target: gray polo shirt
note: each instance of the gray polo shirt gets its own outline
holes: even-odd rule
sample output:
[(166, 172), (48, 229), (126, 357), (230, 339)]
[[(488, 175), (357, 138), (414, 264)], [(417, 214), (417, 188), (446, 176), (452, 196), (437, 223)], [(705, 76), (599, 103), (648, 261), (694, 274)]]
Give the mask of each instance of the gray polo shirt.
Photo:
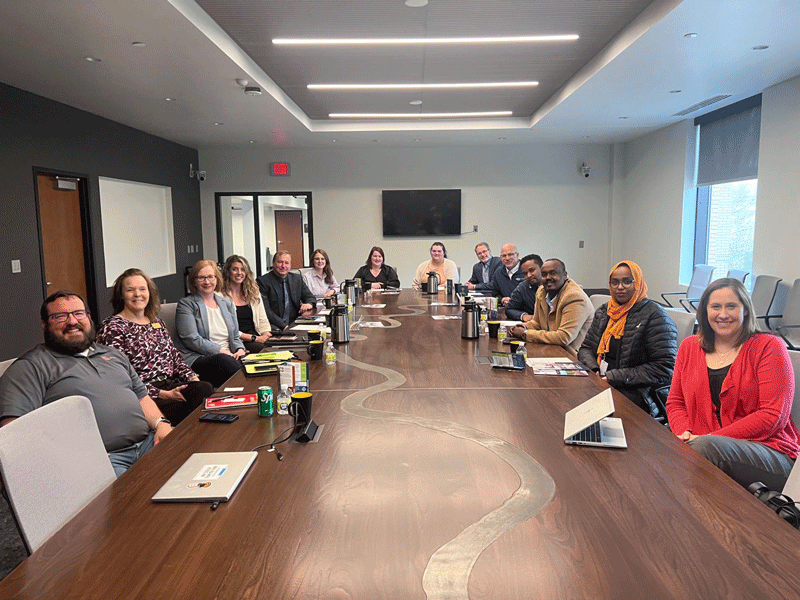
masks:
[(150, 429), (142, 410), (139, 400), (148, 393), (126, 356), (118, 350), (95, 343), (87, 356), (62, 354), (41, 344), (23, 355), (9, 367), (0, 380), (0, 419), (21, 416), (46, 404), (70, 395), (85, 395), (92, 404), (95, 416), (106, 450), (110, 452), (129, 446), (142, 440), (148, 435)]

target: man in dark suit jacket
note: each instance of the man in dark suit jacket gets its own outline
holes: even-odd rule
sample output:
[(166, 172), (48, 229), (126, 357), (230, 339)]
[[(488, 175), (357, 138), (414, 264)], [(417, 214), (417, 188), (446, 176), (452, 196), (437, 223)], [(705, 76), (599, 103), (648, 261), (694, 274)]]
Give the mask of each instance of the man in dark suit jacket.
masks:
[(259, 277), (257, 281), (263, 299), (265, 311), (270, 322), (276, 329), (283, 330), (297, 318), (298, 314), (303, 315), (310, 313), (313, 309), (316, 301), (314, 294), (310, 291), (300, 274), (291, 272), (291, 255), (285, 251), (278, 251), (273, 258), (273, 270)]
[(475, 246), (475, 251), (479, 261), (473, 266), (472, 275), (469, 279), (466, 284), (469, 290), (487, 291), (492, 289), (492, 281), (495, 270), (502, 265), (501, 259), (492, 256), (488, 243), (482, 242)]

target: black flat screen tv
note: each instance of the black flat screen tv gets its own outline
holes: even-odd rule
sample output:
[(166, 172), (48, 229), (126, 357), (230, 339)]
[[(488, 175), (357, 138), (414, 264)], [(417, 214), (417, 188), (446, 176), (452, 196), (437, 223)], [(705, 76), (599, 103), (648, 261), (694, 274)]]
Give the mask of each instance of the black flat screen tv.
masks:
[(446, 236), (461, 235), (461, 189), (441, 189), (439, 190), (382, 190), (382, 201), (383, 236), (388, 237)]

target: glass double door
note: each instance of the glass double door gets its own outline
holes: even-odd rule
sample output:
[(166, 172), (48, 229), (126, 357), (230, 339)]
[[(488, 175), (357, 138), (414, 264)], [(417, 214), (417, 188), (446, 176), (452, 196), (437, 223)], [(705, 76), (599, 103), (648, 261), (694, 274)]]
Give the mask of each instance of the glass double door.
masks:
[(307, 266), (311, 253), (311, 193), (273, 194), (224, 194), (217, 194), (217, 233), (220, 252), (219, 261), (223, 262), (229, 255), (238, 254), (247, 259), (257, 277), (270, 270), (273, 256), (277, 251), (287, 251), (292, 255), (292, 268)]

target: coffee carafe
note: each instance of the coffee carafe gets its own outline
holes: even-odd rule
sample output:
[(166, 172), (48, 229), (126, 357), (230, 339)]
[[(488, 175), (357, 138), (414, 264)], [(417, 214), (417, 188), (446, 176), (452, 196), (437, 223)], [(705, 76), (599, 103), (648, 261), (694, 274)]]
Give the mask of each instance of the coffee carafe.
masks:
[(465, 339), (476, 339), (479, 337), (480, 327), (480, 309), (474, 301), (471, 300), (464, 303), (462, 318), (461, 337)]
[(351, 306), (355, 306), (358, 292), (356, 279), (346, 279), (340, 286), (342, 291), (345, 295), (347, 300), (347, 304)]
[(428, 277), (426, 284), (425, 291), (428, 294), (438, 294), (438, 276), (436, 272), (432, 271), (427, 273)]
[(349, 342), (349, 320), (347, 306), (341, 305), (336, 305), (331, 309), (330, 316), (331, 337), (332, 343), (344, 343)]

